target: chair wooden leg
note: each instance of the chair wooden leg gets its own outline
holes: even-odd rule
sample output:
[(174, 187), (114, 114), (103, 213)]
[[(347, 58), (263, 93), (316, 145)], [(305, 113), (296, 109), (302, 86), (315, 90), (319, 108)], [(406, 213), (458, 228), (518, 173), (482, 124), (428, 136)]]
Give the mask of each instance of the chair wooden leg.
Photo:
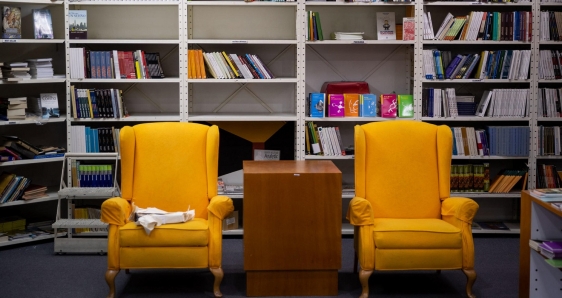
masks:
[(213, 293), (215, 297), (222, 297), (222, 293), (220, 291), (220, 285), (222, 281), (224, 274), (222, 268), (218, 267), (220, 268), (209, 268), (211, 272), (214, 276), (215, 277), (213, 289)]
[(117, 274), (118, 274), (120, 270), (114, 270), (108, 269), (105, 274), (105, 279), (109, 287), (109, 291), (110, 290), (108, 295), (107, 298), (114, 298), (115, 296), (115, 278)]
[(359, 274), (359, 278), (362, 288), (362, 292), (360, 296), (360, 298), (368, 298), (369, 295), (368, 280), (371, 275), (373, 271), (371, 270), (364, 270), (362, 269)]
[(127, 274), (131, 274), (130, 273), (129, 269), (125, 269), (125, 273)]
[(473, 269), (469, 270), (467, 269), (463, 269), (463, 271), (467, 277), (467, 284), (466, 288), (467, 296), (470, 298), (476, 298), (476, 297), (472, 292), (472, 287), (475, 281), (477, 276), (475, 271)]
[(354, 262), (353, 273), (357, 273), (358, 265), (358, 258), (356, 250), (354, 253)]

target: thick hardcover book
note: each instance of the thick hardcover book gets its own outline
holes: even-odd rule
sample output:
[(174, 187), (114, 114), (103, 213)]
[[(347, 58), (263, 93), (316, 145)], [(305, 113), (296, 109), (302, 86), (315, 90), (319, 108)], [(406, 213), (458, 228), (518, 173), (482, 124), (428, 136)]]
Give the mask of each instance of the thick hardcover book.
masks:
[(328, 107), (327, 111), (328, 113), (328, 117), (344, 117), (345, 113), (344, 98), (343, 94), (329, 94), (328, 97)]
[(87, 39), (87, 10), (69, 10), (68, 16), (69, 26), (69, 39)]
[(7, 39), (17, 39), (21, 38), (21, 11), (20, 7), (13, 7), (5, 6), (2, 9), (3, 15), (2, 38)]
[(48, 9), (34, 9), (33, 11), (34, 31), (35, 39), (53, 39), (53, 29), (50, 10)]
[(381, 117), (386, 118), (393, 118), (397, 117), (397, 98), (396, 94), (382, 94), (381, 97)]

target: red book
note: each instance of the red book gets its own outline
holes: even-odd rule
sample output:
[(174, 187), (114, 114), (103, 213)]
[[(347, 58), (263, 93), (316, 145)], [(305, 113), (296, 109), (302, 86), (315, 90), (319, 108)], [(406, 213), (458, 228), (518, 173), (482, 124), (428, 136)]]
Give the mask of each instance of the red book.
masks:
[(381, 117), (386, 118), (393, 118), (397, 117), (397, 98), (396, 94), (382, 94), (381, 97)]

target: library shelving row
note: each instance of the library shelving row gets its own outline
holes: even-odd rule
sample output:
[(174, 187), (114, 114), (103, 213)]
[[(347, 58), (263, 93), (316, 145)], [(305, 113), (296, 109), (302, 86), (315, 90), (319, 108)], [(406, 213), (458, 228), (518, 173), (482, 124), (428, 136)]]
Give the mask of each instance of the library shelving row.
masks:
[[(343, 147), (353, 146), (353, 129), (355, 125), (376, 121), (421, 121), (452, 126), (485, 129), (489, 126), (529, 126), (529, 152), (523, 156), (453, 156), (453, 164), (473, 164), (490, 163), (490, 176), (492, 180), (503, 170), (529, 168), (528, 188), (536, 187), (538, 166), (551, 164), (562, 168), (562, 156), (538, 156), (537, 145), (540, 126), (556, 126), (561, 117), (538, 117), (540, 88), (560, 88), (562, 79), (539, 79), (540, 50), (562, 50), (562, 42), (540, 39), (540, 11), (562, 11), (560, 3), (449, 1), (384, 2), (296, 1), (281, 2), (259, 1), (77, 1), (23, 0), (3, 2), (3, 6), (22, 7), (22, 39), (1, 39), (0, 56), (8, 62), (47, 57), (52, 58), (54, 73), (64, 75), (58, 78), (12, 82), (0, 81), (2, 97), (36, 96), (40, 93), (57, 93), (61, 115), (59, 119), (9, 121), (0, 123), (2, 134), (15, 135), (38, 144), (50, 144), (77, 150), (75, 125), (98, 129), (162, 121), (186, 121), (219, 125), (221, 129), (221, 145), (240, 142), (238, 135), (245, 135), (244, 143), (259, 134), (274, 135), (275, 142), (254, 139), (250, 142), (265, 144), (265, 149), (283, 149), (282, 159), (308, 160), (331, 159), (342, 171), (344, 185), (353, 185), (353, 156), (319, 156), (306, 154), (306, 122), (313, 121), (319, 125), (339, 127)], [(414, 118), (365, 117), (317, 118), (307, 117), (305, 105), (309, 92), (320, 92), (324, 83), (337, 81), (366, 81), (372, 94), (412, 94), (414, 98)], [(452, 56), (474, 54), (490, 51), (531, 50), (528, 78), (515, 80), (498, 78), (427, 79), (424, 72), (424, 50), (450, 51)], [(508, 13), (515, 11), (531, 12), (531, 41), (487, 40), (423, 40), (424, 13), (430, 12), (435, 34), (446, 15), (467, 16), (473, 11)], [(472, 95), (476, 107), (486, 91), (501, 89), (529, 89), (525, 116), (483, 116), (431, 117), (423, 116), (424, 91), (428, 88), (454, 88), (457, 95)], [(164, 78), (114, 78), (110, 76), (75, 78), (71, 73), (76, 65), (74, 53), (80, 48), (83, 53), (104, 52), (134, 52), (157, 53)], [(257, 56), (275, 77), (265, 79), (237, 78), (223, 79), (190, 77), (188, 50), (200, 50), (204, 53), (248, 54)], [(473, 197), (481, 206), (476, 218), (479, 222), (506, 222), (513, 228), (509, 230), (474, 230), (479, 233), (518, 233), (519, 195), (515, 190), (508, 194), (461, 192), (452, 195)], [(121, 111), (115, 98), (110, 101), (123, 116), (105, 118), (77, 116), (75, 90), (114, 90), (110, 94), (121, 99)], [(10, 161), (1, 164), (6, 170), (29, 176), (41, 185), (57, 186), (57, 179), (50, 173), (58, 173), (64, 159), (53, 159), (46, 161)], [(377, 36), (377, 12), (393, 12), (396, 24), (401, 24), (404, 17), (415, 17), (415, 40), (379, 40)], [(23, 203), (17, 202), (1, 205), (0, 216), (12, 213), (31, 215), (40, 210), (54, 218), (56, 197)], [(32, 9), (49, 9), (52, 15), (53, 39), (33, 39)], [(70, 39), (70, 10), (87, 11), (87, 39)], [(311, 41), (306, 39), (308, 11), (315, 11), (320, 17), (324, 40)], [(361, 40), (332, 40), (332, 32), (363, 32)], [(220, 162), (230, 172), (242, 169), (240, 161), (227, 154)], [(352, 194), (346, 193), (341, 199), (345, 211)], [(342, 215), (344, 235), (353, 233)], [(224, 234), (242, 234), (242, 229)], [(275, 134), (282, 130), (281, 142)], [(236, 199), (238, 208), (244, 202)]]

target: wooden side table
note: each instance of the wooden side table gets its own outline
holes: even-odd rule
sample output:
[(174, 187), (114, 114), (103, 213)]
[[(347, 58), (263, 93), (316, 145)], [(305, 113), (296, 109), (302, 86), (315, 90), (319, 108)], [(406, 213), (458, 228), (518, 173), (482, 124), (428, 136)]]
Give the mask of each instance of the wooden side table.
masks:
[(319, 161), (244, 161), (244, 198), (243, 211), (244, 233), (244, 268), (247, 273), (247, 296), (287, 296), (338, 295), (338, 271), (341, 267), (342, 183), (342, 172), (330, 161)]

